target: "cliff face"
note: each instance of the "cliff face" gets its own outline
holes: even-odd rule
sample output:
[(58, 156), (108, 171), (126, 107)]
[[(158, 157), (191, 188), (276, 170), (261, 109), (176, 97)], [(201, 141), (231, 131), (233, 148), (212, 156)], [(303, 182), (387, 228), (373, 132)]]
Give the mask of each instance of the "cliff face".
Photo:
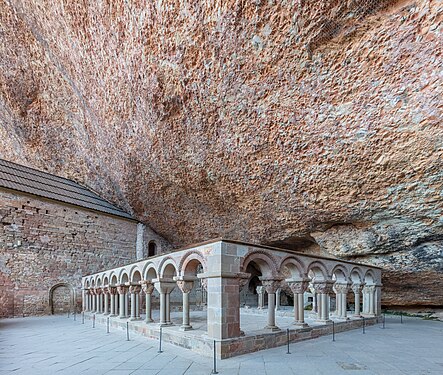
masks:
[(153, 1), (109, 2), (0, 0), (0, 157), (72, 178), (93, 188), (103, 196), (126, 209), (177, 246), (220, 236), (328, 254), (373, 263), (385, 267), (385, 302), (391, 304), (443, 305), (443, 191), (442, 60), (443, 6), (440, 1), (283, 1)]

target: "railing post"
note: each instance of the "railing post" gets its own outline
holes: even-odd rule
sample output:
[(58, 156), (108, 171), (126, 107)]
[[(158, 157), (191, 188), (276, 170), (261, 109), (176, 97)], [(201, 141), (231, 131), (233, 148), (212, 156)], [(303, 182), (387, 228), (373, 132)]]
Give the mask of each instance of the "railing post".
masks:
[(127, 337), (127, 341), (131, 340), (129, 338), (129, 322), (126, 322), (126, 327)]
[(362, 324), (363, 322), (362, 327), (362, 333), (365, 334), (365, 319), (366, 318), (362, 317)]
[(289, 349), (290, 341), (290, 333), (288, 328), (287, 330), (287, 353), (285, 354), (291, 354)]
[(160, 327), (159, 340), (159, 348), (158, 353), (162, 353), (163, 352), (162, 349), (162, 327)]
[(93, 326), (91, 327), (95, 328), (95, 313), (93, 316)]
[(335, 323), (336, 322), (332, 321), (332, 341), (335, 341)]
[(213, 369), (211, 373), (212, 374), (218, 374), (216, 367), (216, 340), (214, 340), (213, 343)]

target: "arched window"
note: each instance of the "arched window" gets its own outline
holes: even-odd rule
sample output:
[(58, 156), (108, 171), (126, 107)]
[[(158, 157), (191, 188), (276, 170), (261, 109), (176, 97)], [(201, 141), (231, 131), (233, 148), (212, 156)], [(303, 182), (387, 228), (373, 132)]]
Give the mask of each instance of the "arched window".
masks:
[(150, 257), (156, 255), (157, 251), (157, 245), (155, 241), (150, 241), (148, 245), (148, 257)]

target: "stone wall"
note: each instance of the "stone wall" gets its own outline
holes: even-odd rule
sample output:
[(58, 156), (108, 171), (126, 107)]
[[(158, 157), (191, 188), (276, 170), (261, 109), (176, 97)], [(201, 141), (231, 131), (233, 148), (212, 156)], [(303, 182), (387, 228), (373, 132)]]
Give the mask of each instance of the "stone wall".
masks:
[[(69, 307), (71, 296), (69, 292), (73, 287), (77, 308), (81, 305), (81, 276), (127, 263), (135, 260), (136, 222), (118, 218), (55, 202), (0, 189), (0, 317), (36, 315), (51, 313), (50, 294), (51, 287), (61, 284), (51, 292), (54, 313), (66, 312)], [(62, 296), (65, 291), (68, 295)]]

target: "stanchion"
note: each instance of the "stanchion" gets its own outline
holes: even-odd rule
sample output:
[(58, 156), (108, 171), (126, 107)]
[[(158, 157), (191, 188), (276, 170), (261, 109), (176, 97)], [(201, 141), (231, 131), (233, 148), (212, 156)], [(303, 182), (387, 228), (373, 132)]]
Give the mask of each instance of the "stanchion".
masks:
[(127, 341), (131, 340), (129, 338), (129, 322), (126, 322), (126, 327), (127, 337)]
[(362, 323), (363, 321), (362, 328), (362, 333), (365, 334), (365, 319), (366, 318), (362, 317)]
[(82, 312), (82, 324), (84, 324), (84, 312)]
[(158, 353), (162, 353), (163, 352), (162, 349), (162, 327), (160, 327), (159, 340), (159, 348)]
[(335, 323), (336, 322), (332, 321), (332, 340), (334, 343), (335, 339)]
[(213, 369), (211, 373), (212, 374), (218, 374), (216, 367), (216, 342), (214, 339), (213, 344)]
[(69, 309), (67, 314), (68, 320), (70, 317), (70, 312)]
[(285, 354), (291, 354), (289, 349), (290, 341), (290, 333), (288, 328), (287, 330), (287, 353)]
[(385, 329), (385, 313), (383, 313), (383, 323), (382, 328)]
[(403, 323), (403, 316), (401, 312), (400, 314), (400, 319), (401, 317), (400, 322), (402, 325)]
[(93, 326), (91, 327), (95, 328), (95, 313), (93, 316), (93, 321), (92, 319), (93, 322)]
[(74, 321), (76, 321), (76, 312), (74, 311), (73, 317), (74, 315)]
[(107, 317), (107, 333), (109, 333), (109, 317)]

